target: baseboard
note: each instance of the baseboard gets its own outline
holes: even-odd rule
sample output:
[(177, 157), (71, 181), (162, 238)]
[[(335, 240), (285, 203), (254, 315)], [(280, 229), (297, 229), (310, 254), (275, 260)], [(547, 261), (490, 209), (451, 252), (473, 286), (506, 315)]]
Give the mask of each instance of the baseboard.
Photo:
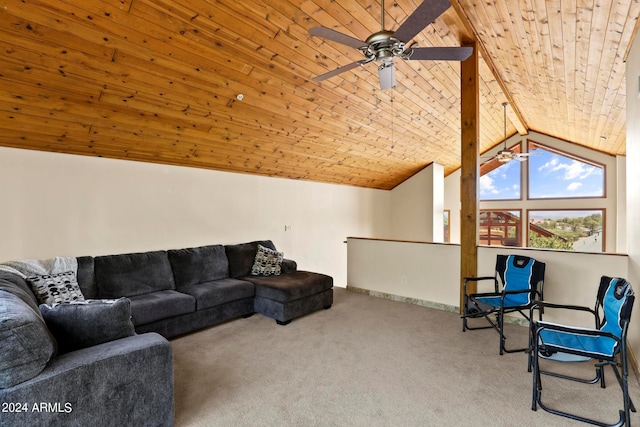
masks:
[[(449, 312), (460, 313), (460, 307), (458, 306), (451, 305), (424, 300), (410, 297), (406, 297), (388, 293), (385, 293), (347, 285), (346, 290), (350, 292), (367, 295), (380, 298), (422, 306), (424, 307), (437, 309)], [(528, 327), (529, 323), (526, 319), (513, 317), (509, 316), (505, 316), (505, 323), (515, 324)]]
[(630, 346), (627, 343), (627, 356), (628, 362), (631, 366), (634, 376), (636, 380), (640, 385), (640, 373), (639, 369), (638, 360)]
[(401, 296), (397, 295), (370, 290), (347, 285), (346, 290), (350, 292), (367, 295), (380, 298), (387, 299), (399, 302), (407, 303), (441, 310), (451, 312), (459, 313), (459, 307), (457, 306), (450, 305), (439, 303), (408, 297)]

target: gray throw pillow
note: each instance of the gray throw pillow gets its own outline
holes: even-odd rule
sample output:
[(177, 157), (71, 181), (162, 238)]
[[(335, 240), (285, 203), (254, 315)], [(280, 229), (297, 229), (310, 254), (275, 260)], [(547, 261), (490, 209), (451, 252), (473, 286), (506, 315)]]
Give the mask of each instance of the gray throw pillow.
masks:
[(284, 254), (280, 252), (267, 248), (261, 245), (258, 245), (258, 250), (255, 257), (254, 263), (251, 270), (251, 275), (281, 275), (281, 267)]
[(27, 277), (27, 281), (31, 287), (39, 303), (54, 306), (64, 302), (77, 301), (83, 301), (84, 297), (76, 279), (76, 275), (72, 270), (58, 274), (42, 275)]
[(58, 342), (59, 353), (64, 353), (135, 335), (134, 326), (131, 319), (130, 299), (126, 298), (122, 298), (115, 300), (86, 300), (60, 304), (54, 307), (47, 305), (41, 305), (40, 310), (49, 329)]

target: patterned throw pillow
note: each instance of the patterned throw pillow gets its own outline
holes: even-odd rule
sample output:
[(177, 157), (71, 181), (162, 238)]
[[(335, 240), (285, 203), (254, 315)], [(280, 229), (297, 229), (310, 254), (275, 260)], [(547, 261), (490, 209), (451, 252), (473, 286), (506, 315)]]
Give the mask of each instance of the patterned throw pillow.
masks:
[(251, 275), (281, 275), (281, 266), (284, 254), (280, 252), (267, 248), (261, 245), (258, 245), (258, 250), (255, 257), (254, 263), (251, 270)]
[(63, 273), (47, 275), (32, 276), (26, 279), (33, 291), (39, 303), (54, 306), (64, 302), (77, 301), (83, 301), (84, 297), (80, 288), (77, 282), (75, 272), (69, 271)]

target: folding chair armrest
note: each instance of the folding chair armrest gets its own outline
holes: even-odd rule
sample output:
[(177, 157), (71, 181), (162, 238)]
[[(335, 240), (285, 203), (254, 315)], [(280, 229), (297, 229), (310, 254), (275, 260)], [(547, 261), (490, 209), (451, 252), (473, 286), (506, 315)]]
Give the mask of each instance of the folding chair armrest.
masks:
[(539, 310), (539, 321), (542, 321), (542, 314), (544, 310), (549, 308), (556, 309), (561, 309), (578, 311), (582, 311), (591, 313), (594, 317), (596, 322), (596, 327), (598, 327), (600, 321), (598, 315), (594, 309), (587, 307), (583, 306), (560, 304), (547, 302), (539, 300), (535, 300), (533, 304), (530, 309), (530, 318), (533, 323), (534, 321), (534, 310)]
[(496, 281), (496, 278), (492, 276), (485, 276), (483, 277), (464, 277), (464, 281), (473, 281), (488, 280), (492, 280)]
[(464, 277), (463, 290), (464, 288), (464, 294), (467, 295), (467, 283), (470, 282), (476, 282), (486, 280), (493, 280), (494, 282), (494, 286), (496, 294), (497, 292), (498, 282), (496, 277), (490, 276), (485, 276), (481, 277)]
[(583, 311), (587, 311), (595, 315), (597, 313), (591, 308), (583, 306), (571, 305), (552, 303), (540, 300), (535, 300), (532, 309), (536, 309), (540, 308), (541, 309), (552, 308), (563, 309)]
[(485, 292), (481, 293), (478, 293), (470, 294), (474, 297), (499, 297), (503, 294), (502, 293), (496, 292)]

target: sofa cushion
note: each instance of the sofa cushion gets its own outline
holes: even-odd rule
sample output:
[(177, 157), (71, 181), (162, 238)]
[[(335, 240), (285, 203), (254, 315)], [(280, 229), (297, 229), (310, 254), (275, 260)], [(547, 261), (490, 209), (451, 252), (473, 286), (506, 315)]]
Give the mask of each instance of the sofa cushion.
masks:
[(196, 309), (200, 310), (233, 301), (245, 298), (252, 298), (255, 294), (255, 289), (253, 284), (249, 282), (236, 279), (229, 278), (183, 287), (180, 291), (192, 296), (196, 299)]
[(38, 305), (39, 304), (34, 294), (29, 285), (24, 278), (16, 274), (0, 271), (0, 290), (4, 290), (17, 296), (30, 306), (36, 313), (39, 313)]
[(94, 263), (95, 275), (99, 298), (105, 299), (142, 295), (157, 291), (175, 289), (173, 275), (166, 251), (152, 251), (152, 252), (124, 254), (94, 257)]
[(58, 344), (60, 354), (134, 335), (135, 331), (131, 318), (131, 312), (130, 301), (125, 297), (115, 300), (89, 300), (60, 304), (54, 307), (44, 304), (40, 306), (40, 310), (49, 329), (56, 339)]
[(255, 283), (255, 295), (261, 297), (281, 302), (286, 302), (295, 300), (321, 292), (332, 288), (333, 284), (333, 278), (324, 274), (302, 271), (297, 271), (277, 276), (247, 276), (242, 279)]
[(196, 303), (193, 296), (172, 290), (164, 290), (151, 293), (129, 297), (131, 304), (132, 319), (135, 326), (141, 325), (195, 311)]
[(201, 246), (200, 247), (172, 250), (168, 250), (168, 256), (172, 268), (176, 289), (183, 287), (225, 278), (229, 277), (229, 265), (225, 251), (224, 246), (220, 245)]
[(269, 240), (266, 241), (257, 241), (246, 243), (231, 245), (226, 245), (225, 249), (229, 263), (229, 275), (233, 278), (238, 278), (249, 275), (252, 267), (254, 263), (256, 254), (258, 250), (258, 244), (269, 249), (276, 250), (274, 244)]
[(39, 312), (37, 312), (19, 296), (4, 289), (0, 291), (0, 388), (8, 388), (32, 378), (39, 374), (45, 367), (56, 351), (56, 344), (48, 330)]
[(83, 256), (81, 257), (77, 257), (78, 270), (77, 271), (77, 280), (85, 299), (93, 299), (97, 298), (98, 294), (95, 280), (94, 267), (94, 259), (90, 256)]
[(32, 276), (26, 279), (40, 304), (46, 304), (55, 306), (64, 302), (77, 301), (83, 301), (84, 297), (77, 282), (75, 272), (69, 271), (63, 273)]
[(267, 248), (259, 244), (251, 271), (251, 275), (280, 275), (282, 262), (283, 262), (284, 254), (280, 252)]

